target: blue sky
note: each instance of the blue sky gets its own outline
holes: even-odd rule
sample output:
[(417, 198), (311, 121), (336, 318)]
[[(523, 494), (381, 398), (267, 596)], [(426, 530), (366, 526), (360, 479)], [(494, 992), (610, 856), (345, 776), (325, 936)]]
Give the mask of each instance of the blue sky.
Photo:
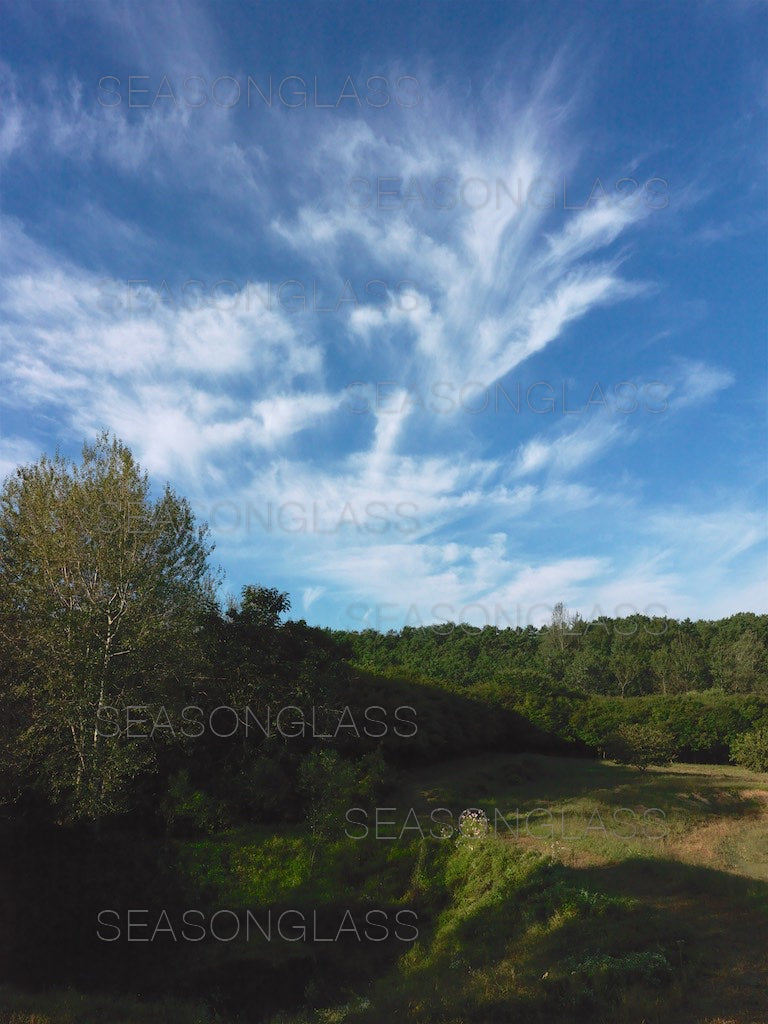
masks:
[(104, 427), (128, 442), (158, 488), (168, 479), (211, 527), (227, 592), (253, 581), (290, 591), (295, 616), (343, 628), (396, 628), (451, 619), (500, 625), (541, 623), (557, 600), (589, 617), (644, 612), (694, 618), (768, 609), (766, 499), (767, 89), (765, 4), (744, 2), (542, 3), (109, 4), (7, 4), (0, 18), (0, 359), (3, 368), (1, 472), (59, 447), (73, 456)]

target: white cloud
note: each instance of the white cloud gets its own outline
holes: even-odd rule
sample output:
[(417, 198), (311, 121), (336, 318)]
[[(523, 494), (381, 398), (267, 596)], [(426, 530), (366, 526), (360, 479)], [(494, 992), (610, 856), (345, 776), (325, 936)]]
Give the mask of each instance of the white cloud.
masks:
[[(338, 406), (340, 400), (321, 393), (294, 392), (298, 381), (321, 380), (323, 368), (322, 349), (315, 343), (302, 341), (287, 313), (247, 301), (243, 291), (222, 307), (188, 308), (163, 301), (164, 295), (143, 285), (128, 289), (125, 283), (96, 277), (76, 268), (56, 266), (52, 258), (32, 249), (29, 268), (20, 274), (7, 274), (0, 293), (0, 309), (5, 317), (0, 365), (13, 388), (5, 401), (17, 407), (55, 405), (64, 411), (71, 433), (94, 432), (108, 426), (138, 448), (138, 454), (152, 472), (169, 473), (176, 467), (192, 473), (197, 462), (216, 452), (227, 455), (244, 443), (270, 448)], [(230, 385), (245, 381), (246, 386), (238, 390)]]
[(40, 457), (41, 453), (40, 447), (25, 438), (14, 436), (0, 437), (0, 482), (13, 473), (17, 466), (34, 462)]
[(515, 471), (521, 476), (547, 468), (551, 469), (562, 475), (573, 472), (597, 457), (612, 444), (627, 435), (627, 431), (619, 425), (619, 421), (606, 419), (604, 414), (571, 431), (563, 433), (559, 436), (549, 441), (536, 437), (522, 445), (519, 451)]
[[(161, 302), (157, 291), (96, 274), (31, 240), (18, 223), (4, 219), (1, 368), (9, 383), (7, 406), (57, 418), (69, 440), (110, 427), (134, 448), (151, 473), (169, 477), (210, 508), (223, 494), (239, 511), (240, 531), (219, 530), (219, 547), (232, 561), (299, 576), (304, 611), (328, 600), (416, 607), (424, 622), (465, 614), (478, 624), (495, 614), (542, 622), (558, 599), (584, 609), (659, 602), (684, 614), (702, 592), (728, 594), (732, 566), (765, 538), (753, 513), (723, 508), (695, 518), (641, 505), (623, 479), (609, 493), (591, 486), (588, 467), (611, 449), (642, 435), (642, 426), (598, 413), (568, 431), (557, 425), (509, 445), (460, 410), (438, 419), (408, 405), (406, 386), (414, 381), (446, 381), (466, 399), (556, 345), (558, 358), (570, 370), (568, 328), (600, 307), (644, 296), (651, 287), (630, 277), (628, 254), (605, 251), (641, 225), (649, 209), (604, 201), (576, 214), (531, 201), (529, 186), (539, 177), (565, 178), (580, 162), (567, 117), (575, 102), (557, 61), (522, 95), (473, 117), (446, 114), (439, 103), (362, 122), (302, 122), (301, 161), (296, 160), (297, 129), (269, 112), (270, 138), (258, 146), (242, 129), (235, 112), (159, 104), (137, 116), (93, 105), (76, 80), (51, 90), (45, 109), (13, 101), (0, 129), (14, 155), (40, 153), (75, 166), (105, 165), (124, 182), (172, 188), (197, 201), (201, 192), (217, 195), (214, 231), (226, 231), (224, 211), (234, 212), (238, 238), (261, 238), (265, 261), (325, 280), (348, 280), (354, 271), (387, 284), (387, 303), (344, 307), (336, 316), (296, 315), (245, 301), (195, 308)], [(159, 30), (179, 29), (179, 50), (167, 72), (204, 73), (206, 23), (173, 5), (150, 15)], [(701, 403), (735, 382), (731, 372), (698, 361), (675, 364), (670, 409)], [(343, 414), (344, 385), (370, 372), (395, 383), (386, 406), (367, 418)], [(163, 240), (89, 201), (98, 231), (144, 256)], [(139, 37), (127, 14), (106, 9), (96, 16), (135, 53)], [(396, 210), (378, 204), (378, 178), (396, 174), (412, 198)], [(245, 528), (247, 507), (283, 511), (291, 504), (284, 526), (260, 532)], [(34, 455), (21, 437), (7, 444), (0, 467)], [(454, 207), (440, 206), (439, 179), (453, 182)], [(355, 177), (365, 184), (366, 207), (349, 185)], [(622, 534), (609, 545), (600, 535), (605, 526)], [(293, 174), (275, 175), (288, 153)]]
[(702, 361), (680, 360), (678, 364), (677, 382), (670, 395), (670, 407), (679, 410), (687, 406), (705, 401), (720, 391), (732, 386), (735, 382), (735, 377), (730, 371), (709, 365)]

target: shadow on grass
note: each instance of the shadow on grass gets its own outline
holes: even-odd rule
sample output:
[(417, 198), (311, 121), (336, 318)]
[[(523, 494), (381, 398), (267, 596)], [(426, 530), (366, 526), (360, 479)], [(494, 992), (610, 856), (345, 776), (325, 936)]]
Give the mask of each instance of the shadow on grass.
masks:
[[(95, 998), (170, 997), (206, 1004), (227, 1021), (264, 1021), (276, 1012), (297, 1009), (309, 1001), (321, 1006), (336, 1002), (357, 985), (370, 984), (389, 969), (405, 948), (392, 923), (399, 910), (422, 905), (435, 894), (430, 890), (407, 897), (417, 860), (415, 851), (391, 864), (381, 863), (384, 878), (378, 896), (362, 893), (341, 876), (354, 863), (362, 886), (367, 856), (383, 853), (379, 845), (330, 852), (325, 872), (279, 900), (265, 892), (257, 903), (224, 900), (214, 885), (188, 886), (188, 878), (178, 871), (174, 844), (152, 836), (17, 822), (5, 822), (0, 844), (0, 982), (30, 992), (72, 988)], [(386, 914), (387, 934), (382, 938), (382, 914)], [(373, 909), (379, 912), (369, 924), (365, 915)], [(188, 923), (183, 915), (190, 909), (196, 913)], [(214, 933), (213, 914), (221, 914)], [(306, 923), (307, 935), (302, 937), (300, 923)], [(408, 933), (408, 917), (400, 931)]]
[(424, 809), (443, 803), (456, 810), (476, 806), (492, 812), (494, 805), (501, 813), (510, 808), (526, 813), (536, 807), (552, 808), (560, 803), (587, 800), (616, 807), (638, 805), (676, 811), (695, 821), (704, 821), (710, 813), (729, 818), (757, 818), (764, 809), (764, 801), (755, 796), (744, 798), (737, 791), (748, 787), (750, 780), (727, 776), (723, 777), (712, 771), (700, 775), (660, 770), (642, 772), (632, 767), (595, 760), (533, 754), (510, 754), (494, 753), (481, 757), (474, 756), (434, 765), (431, 769), (417, 772), (397, 795), (403, 805)]
[(521, 885), (488, 882), (488, 889), (468, 914), (455, 903), (423, 943), (419, 958), (374, 988), (372, 1010), (349, 1017), (350, 1021), (409, 1020), (419, 1024), (488, 1024), (513, 1020), (522, 1024), (576, 1024), (585, 1020), (593, 1024), (701, 1024), (706, 1020), (753, 1024), (768, 1021), (768, 999), (765, 988), (768, 935), (768, 886), (714, 870), (688, 866), (672, 860), (635, 858), (607, 867), (575, 869), (540, 861)]

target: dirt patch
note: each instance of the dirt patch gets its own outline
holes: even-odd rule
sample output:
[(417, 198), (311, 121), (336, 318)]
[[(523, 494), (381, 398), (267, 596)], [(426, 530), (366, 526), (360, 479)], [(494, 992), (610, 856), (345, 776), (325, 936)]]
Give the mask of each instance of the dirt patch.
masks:
[(670, 841), (667, 849), (671, 855), (687, 863), (713, 867), (737, 874), (768, 878), (768, 862), (765, 866), (765, 872), (741, 871), (726, 852), (726, 848), (737, 839), (748, 847), (751, 839), (762, 839), (768, 829), (768, 791), (751, 789), (723, 795), (722, 803), (731, 803), (735, 797), (745, 803), (759, 801), (755, 812), (745, 807), (744, 817), (735, 821), (733, 817), (723, 818), (719, 817), (693, 829), (684, 836)]

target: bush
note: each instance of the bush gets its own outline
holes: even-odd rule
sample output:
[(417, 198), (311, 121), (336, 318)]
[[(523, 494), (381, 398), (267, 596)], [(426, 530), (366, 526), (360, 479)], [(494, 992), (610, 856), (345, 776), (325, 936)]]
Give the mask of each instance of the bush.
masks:
[(670, 732), (664, 728), (648, 724), (635, 723), (621, 725), (606, 740), (605, 747), (607, 755), (620, 763), (629, 764), (644, 771), (651, 765), (661, 766), (669, 764), (673, 760), (675, 753), (675, 742)]
[(763, 727), (745, 733), (735, 738), (731, 745), (730, 752), (730, 758), (733, 763), (757, 772), (768, 772), (768, 727)]
[(226, 812), (222, 804), (209, 794), (194, 787), (186, 770), (180, 770), (170, 779), (167, 792), (161, 806), (161, 812), (170, 832), (175, 834), (200, 833), (213, 833), (228, 823)]

